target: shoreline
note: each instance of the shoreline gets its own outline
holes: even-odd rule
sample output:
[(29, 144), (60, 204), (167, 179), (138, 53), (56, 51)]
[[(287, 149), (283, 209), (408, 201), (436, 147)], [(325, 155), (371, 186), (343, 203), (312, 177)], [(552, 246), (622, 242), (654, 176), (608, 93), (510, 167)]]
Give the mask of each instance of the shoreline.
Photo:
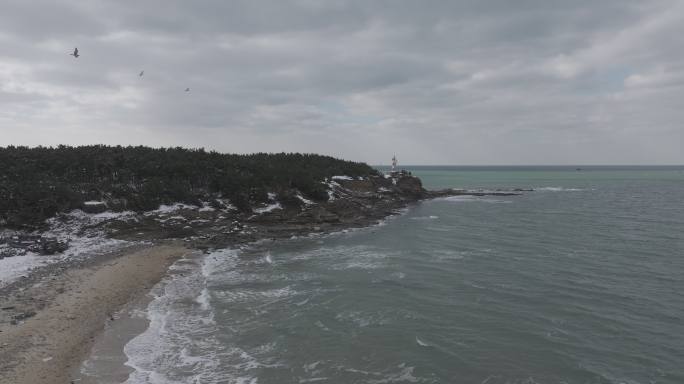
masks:
[[(14, 325), (0, 325), (0, 384), (18, 384), (67, 383), (73, 379), (73, 374), (87, 357), (96, 339), (103, 331), (111, 316), (147, 294), (151, 288), (165, 277), (170, 264), (194, 251), (176, 243), (172, 243), (125, 250), (115, 256), (101, 259), (92, 265), (70, 268), (54, 278), (44, 280), (16, 294), (43, 295), (50, 304), (41, 309), (37, 309), (35, 315), (25, 319)], [(3, 307), (8, 307), (3, 297)]]
[[(37, 314), (16, 325), (0, 324), (0, 384), (40, 384), (77, 382), (85, 384), (96, 383), (95, 378), (81, 374), (81, 367), (88, 359), (97, 344), (109, 349), (118, 347), (105, 340), (110, 323), (119, 330), (127, 328), (134, 320), (131, 311), (149, 302), (147, 294), (169, 274), (170, 268), (176, 261), (201, 250), (176, 240), (167, 244), (133, 245), (115, 252), (92, 256), (91, 260), (75, 260), (56, 267), (64, 271), (50, 279), (49, 272), (42, 270), (23, 281), (2, 288), (7, 292), (18, 294), (25, 291), (29, 297), (39, 296), (52, 289), (53, 296), (39, 299), (44, 302), (52, 301), (51, 305), (36, 309)], [(408, 207), (404, 206), (381, 219), (352, 223), (323, 232), (310, 231), (305, 236), (342, 234), (346, 232), (371, 228), (393, 217), (405, 213)], [(245, 245), (279, 241), (297, 238), (280, 234), (264, 236), (257, 240), (232, 243), (228, 248)], [(123, 372), (112, 372), (111, 377), (121, 377), (125, 381)], [(123, 346), (140, 332), (133, 332), (130, 339), (124, 341)], [(121, 369), (125, 360), (115, 365), (117, 369)], [(6, 302), (3, 298), (0, 302), (0, 307), (4, 307)], [(114, 354), (119, 356), (123, 351), (116, 350)], [(34, 339), (29, 343), (25, 343), (25, 339)], [(113, 318), (115, 314), (124, 318)]]
[[(372, 226), (423, 200), (456, 195), (518, 195), (518, 192), (470, 192), (459, 190), (425, 191), (419, 179), (401, 175), (398, 179), (376, 178), (369, 180), (340, 180), (334, 188), (339, 197), (324, 204), (305, 204), (300, 207), (281, 207), (252, 215), (234, 212), (229, 209), (217, 210), (177, 204), (149, 213), (139, 214), (133, 221), (112, 219), (96, 223), (107, 231), (98, 232), (118, 239), (132, 241), (131, 246), (104, 254), (95, 254), (88, 258), (64, 262), (36, 270), (28, 277), (0, 288), (0, 360), (0, 384), (28, 384), (82, 382), (94, 382), (80, 373), (80, 367), (88, 358), (95, 343), (103, 338), (114, 313), (126, 317), (126, 308), (143, 301), (149, 291), (165, 277), (174, 262), (195, 252), (236, 247), (262, 241), (275, 241), (303, 236), (324, 235)], [(177, 240), (161, 240), (169, 237)]]
[(93, 342), (91, 348), (81, 359), (79, 363), (71, 368), (70, 379), (79, 384), (119, 384), (125, 382), (135, 369), (127, 365), (128, 357), (125, 352), (125, 347), (131, 340), (147, 331), (151, 323), (147, 315), (150, 303), (154, 300), (152, 296), (155, 288), (163, 284), (169, 276), (168, 270), (166, 276), (151, 288), (120, 308), (113, 316), (114, 320), (110, 318), (103, 327)]
[[(71, 368), (70, 379), (79, 384), (119, 384), (125, 382), (129, 374), (135, 370), (126, 365), (127, 358), (124, 348), (129, 342), (146, 331), (149, 327), (150, 323), (149, 319), (136, 316), (135, 312), (140, 311), (147, 312), (148, 306), (153, 299), (147, 294), (143, 293), (121, 307), (118, 311), (113, 322), (107, 322), (92, 343), (89, 352), (83, 355), (78, 365)], [(218, 249), (238, 250), (244, 247), (270, 245), (305, 238), (342, 235), (358, 231), (369, 230), (382, 225), (388, 220), (404, 215), (409, 210), (409, 206), (402, 208), (374, 223), (361, 226), (349, 226), (326, 232), (311, 232), (305, 235), (289, 237), (285, 236), (273, 237), (266, 236), (258, 240), (233, 244), (228, 247)], [(167, 272), (165, 276), (147, 289), (147, 293), (167, 282), (166, 278), (172, 278), (174, 273), (171, 268), (167, 268)], [(98, 359), (94, 362), (100, 366), (88, 372), (82, 372), (83, 365), (90, 362), (90, 358), (99, 354)], [(201, 259), (206, 255), (198, 253), (201, 250), (189, 249), (187, 256), (196, 259)], [(105, 355), (104, 360), (101, 355)]]

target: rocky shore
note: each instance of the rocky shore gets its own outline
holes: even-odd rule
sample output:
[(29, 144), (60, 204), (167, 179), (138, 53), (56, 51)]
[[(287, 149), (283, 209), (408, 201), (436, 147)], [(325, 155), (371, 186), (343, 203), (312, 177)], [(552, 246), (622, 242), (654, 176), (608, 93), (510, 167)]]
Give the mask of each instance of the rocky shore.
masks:
[[(376, 175), (364, 178), (337, 176), (326, 181), (329, 197), (328, 201), (316, 203), (308, 200), (295, 190), (270, 196), (270, 201), (247, 212), (237, 210), (228, 201), (217, 199), (197, 205), (178, 204), (161, 207), (157, 210), (143, 213), (130, 212), (87, 214), (80, 212), (61, 215), (52, 220), (53, 228), (70, 228), (72, 234), (96, 240), (117, 241), (119, 246), (112, 251), (92, 253), (86, 257), (63, 258), (32, 270), (22, 278), (0, 286), (0, 383), (40, 383), (67, 382), (68, 371), (81, 361), (96, 333), (102, 329), (109, 316), (120, 309), (125, 302), (144, 293), (162, 278), (167, 267), (175, 260), (191, 252), (236, 246), (264, 239), (279, 239), (327, 233), (372, 225), (410, 205), (424, 199), (454, 196), (519, 195), (523, 190), (500, 191), (478, 191), (456, 190), (426, 191), (419, 179), (405, 172), (398, 172), (391, 175)], [(109, 283), (104, 290), (92, 276)], [(139, 273), (137, 266), (146, 266), (147, 273)], [(92, 310), (84, 310), (86, 303), (92, 304)], [(65, 340), (63, 332), (74, 333)], [(86, 288), (96, 293), (85, 293)]]

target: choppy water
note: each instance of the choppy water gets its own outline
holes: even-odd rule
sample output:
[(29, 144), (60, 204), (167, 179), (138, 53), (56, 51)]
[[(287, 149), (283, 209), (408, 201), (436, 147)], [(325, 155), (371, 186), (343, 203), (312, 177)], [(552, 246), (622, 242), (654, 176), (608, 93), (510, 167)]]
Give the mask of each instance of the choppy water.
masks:
[(135, 368), (128, 383), (630, 383), (684, 383), (684, 171), (680, 168), (589, 168), (577, 173), (573, 168), (425, 168), (411, 168), (430, 187), (534, 187), (538, 190), (518, 197), (472, 198), (448, 198), (425, 202), (375, 228), (330, 236), (267, 244), (241, 250), (224, 250), (175, 265), (174, 277), (158, 288), (147, 312), (151, 327), (125, 345), (128, 365)]

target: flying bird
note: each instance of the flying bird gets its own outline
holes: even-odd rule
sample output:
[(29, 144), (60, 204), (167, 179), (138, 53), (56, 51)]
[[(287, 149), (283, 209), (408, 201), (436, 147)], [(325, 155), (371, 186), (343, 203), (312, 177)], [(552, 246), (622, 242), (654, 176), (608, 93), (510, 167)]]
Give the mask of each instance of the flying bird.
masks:
[(139, 73), (139, 77), (142, 77), (144, 74), (144, 70)]
[(79, 56), (79, 53), (78, 48), (75, 48), (73, 52), (74, 53), (69, 54), (75, 57), (76, 58), (80, 57)]
[(190, 88), (186, 88), (185, 91), (185, 92), (189, 92), (190, 90)]

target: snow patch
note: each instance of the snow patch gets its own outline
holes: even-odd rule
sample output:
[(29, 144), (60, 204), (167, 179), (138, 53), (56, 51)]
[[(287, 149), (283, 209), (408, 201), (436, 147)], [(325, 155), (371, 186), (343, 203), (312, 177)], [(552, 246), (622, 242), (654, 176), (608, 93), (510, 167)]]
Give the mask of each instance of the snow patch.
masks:
[(322, 183), (327, 186), (328, 200), (329, 201), (333, 201), (337, 199), (334, 195), (335, 190), (338, 188), (342, 189), (343, 187), (338, 183), (334, 181), (327, 181)]
[(282, 207), (279, 202), (278, 204), (276, 201), (276, 203), (268, 205), (265, 207), (254, 209), (253, 211), (258, 214), (262, 214), (265, 213), (270, 212), (277, 209), (282, 209)]
[(144, 214), (148, 216), (154, 214), (164, 214), (174, 212), (183, 209), (198, 209), (199, 207), (193, 205), (189, 205), (181, 203), (176, 203), (171, 205), (161, 205), (157, 210), (149, 211)]
[[(84, 259), (93, 255), (115, 250), (131, 243), (126, 241), (107, 238), (100, 224), (113, 220), (136, 220), (135, 213), (130, 211), (122, 212), (106, 212), (95, 214), (89, 214), (79, 210), (75, 210), (68, 213), (46, 220), (49, 229), (42, 233), (34, 233), (47, 237), (53, 237), (61, 241), (68, 241), (69, 248), (62, 253), (51, 255), (39, 255), (30, 251), (23, 255), (8, 257), (0, 260), (0, 286), (6, 285), (30, 273), (32, 269), (65, 260), (74, 259)], [(0, 245), (0, 248), (7, 248), (7, 245)]]
[(209, 203), (210, 202), (202, 202), (202, 206), (199, 210), (199, 212), (214, 212), (215, 210), (215, 208), (211, 207)]
[[(29, 251), (27, 254), (19, 256), (8, 257), (0, 260), (0, 287), (8, 284), (24, 276), (27, 276), (33, 268), (48, 264), (50, 260), (48, 258), (42, 257)], [(0, 250), (8, 247), (5, 245), (0, 245)]]
[[(306, 205), (311, 205), (315, 204), (313, 201), (306, 199), (299, 191), (296, 195), (296, 197)], [(330, 191), (328, 191), (329, 193), (330, 195)]]

